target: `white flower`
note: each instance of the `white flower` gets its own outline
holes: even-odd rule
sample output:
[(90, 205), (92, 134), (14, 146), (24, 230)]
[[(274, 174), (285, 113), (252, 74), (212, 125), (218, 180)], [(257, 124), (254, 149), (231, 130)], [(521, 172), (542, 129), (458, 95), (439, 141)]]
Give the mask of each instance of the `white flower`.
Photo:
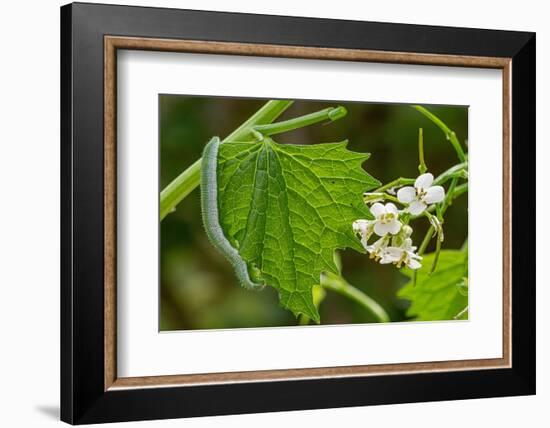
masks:
[[(372, 235), (379, 221), (378, 216), (375, 221), (360, 219), (353, 222), (353, 231), (361, 237), (362, 244), (369, 254), (370, 258), (382, 264), (395, 264), (399, 269), (403, 264), (412, 269), (417, 269), (421, 267), (419, 261), (423, 258), (415, 253), (416, 247), (412, 245), (412, 240), (410, 237), (413, 231), (411, 227), (407, 225), (403, 225), (399, 222), (399, 229), (397, 233), (393, 235), (387, 233), (372, 244), (368, 245), (368, 241)], [(387, 214), (387, 207), (381, 206), (374, 209), (375, 212), (380, 211), (380, 215)], [(394, 209), (390, 206), (388, 212), (393, 213)], [(391, 240), (392, 246), (389, 246)]]
[(388, 246), (390, 239), (389, 235), (383, 237), (378, 239), (375, 243), (367, 246), (365, 248), (369, 253), (371, 259), (375, 259), (377, 261), (385, 257)]
[(412, 241), (411, 238), (405, 238), (401, 246), (397, 247), (387, 247), (380, 261), (381, 264), (387, 264), (392, 263), (396, 264), (399, 269), (403, 263), (404, 264), (411, 269), (418, 269), (422, 266), (419, 260), (422, 260), (422, 257), (415, 253), (416, 247), (412, 245)]
[(445, 189), (441, 186), (432, 186), (434, 176), (430, 173), (426, 173), (419, 176), (414, 183), (414, 187), (410, 186), (404, 187), (398, 190), (397, 197), (400, 202), (408, 205), (407, 211), (412, 214), (415, 215), (421, 214), (427, 207), (429, 205), (441, 202), (445, 196)]
[(372, 235), (374, 227), (374, 221), (367, 220), (363, 219), (360, 219), (353, 222), (353, 229), (354, 233), (360, 236), (362, 245), (367, 249), (368, 244), (367, 242)]
[(375, 203), (370, 208), (371, 213), (375, 216), (374, 225), (374, 232), (380, 236), (384, 236), (389, 233), (393, 235), (397, 234), (401, 229), (401, 223), (398, 219), (398, 211), (396, 207), (393, 203), (388, 203), (384, 205), (380, 203)]

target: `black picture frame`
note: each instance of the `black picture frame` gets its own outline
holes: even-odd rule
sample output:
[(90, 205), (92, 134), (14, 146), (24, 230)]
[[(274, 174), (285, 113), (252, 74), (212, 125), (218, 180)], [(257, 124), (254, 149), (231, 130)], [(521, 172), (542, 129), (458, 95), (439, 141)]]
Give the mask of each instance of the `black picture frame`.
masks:
[[(76, 3), (61, 7), (61, 420), (77, 424), (308, 409), (535, 394), (535, 37), (534, 33), (244, 14)], [(103, 148), (104, 128), (104, 35), (355, 49), (433, 54), (512, 58), (511, 108), (512, 112), (512, 205), (523, 207), (512, 211), (512, 368), (335, 378), (133, 389), (105, 391), (104, 384), (104, 152)]]

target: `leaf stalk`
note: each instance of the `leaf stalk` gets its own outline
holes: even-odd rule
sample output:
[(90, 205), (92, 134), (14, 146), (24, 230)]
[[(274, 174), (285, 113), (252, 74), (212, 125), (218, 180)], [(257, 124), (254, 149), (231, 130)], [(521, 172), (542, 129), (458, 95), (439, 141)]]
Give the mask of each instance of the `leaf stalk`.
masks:
[[(162, 190), (160, 197), (160, 220), (162, 221), (169, 213), (173, 212), (178, 204), (200, 184), (200, 174), (202, 158), (200, 158), (178, 176)], [(271, 123), (293, 104), (293, 101), (287, 100), (270, 100), (221, 142), (238, 140), (253, 137), (253, 127), (258, 125)]]
[(455, 150), (461, 163), (466, 161), (466, 156), (462, 147), (454, 131), (453, 131), (440, 119), (434, 114), (424, 107), (419, 105), (413, 105), (412, 107), (419, 112), (425, 116), (430, 120), (438, 127), (442, 130), (446, 137), (450, 142)]
[(377, 302), (362, 291), (351, 285), (340, 276), (330, 272), (326, 272), (321, 275), (321, 286), (327, 289), (335, 292), (354, 301), (367, 310), (381, 323), (390, 322), (389, 316), (387, 313)]
[(264, 125), (255, 125), (252, 130), (259, 134), (260, 137), (269, 136), (291, 131), (297, 129), (312, 125), (320, 122), (324, 122), (328, 121), (333, 122), (343, 117), (347, 114), (347, 110), (343, 106), (331, 107), (309, 114), (283, 121)]

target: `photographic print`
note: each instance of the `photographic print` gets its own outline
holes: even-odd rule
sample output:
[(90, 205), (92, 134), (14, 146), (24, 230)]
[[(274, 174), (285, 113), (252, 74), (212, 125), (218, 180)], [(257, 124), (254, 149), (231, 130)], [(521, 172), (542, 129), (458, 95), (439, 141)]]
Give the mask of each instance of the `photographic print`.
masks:
[(427, 321), (459, 321), (468, 319), (468, 106), (415, 105), (326, 101), (259, 99), (161, 94), (159, 98), (160, 204), (160, 300), (159, 315), (160, 331)]
[(536, 392), (535, 282), (535, 34), (525, 32), (138, 7), (76, 3), (61, 7), (61, 167), (60, 352), (61, 420), (75, 424), (114, 422), (525, 395)]

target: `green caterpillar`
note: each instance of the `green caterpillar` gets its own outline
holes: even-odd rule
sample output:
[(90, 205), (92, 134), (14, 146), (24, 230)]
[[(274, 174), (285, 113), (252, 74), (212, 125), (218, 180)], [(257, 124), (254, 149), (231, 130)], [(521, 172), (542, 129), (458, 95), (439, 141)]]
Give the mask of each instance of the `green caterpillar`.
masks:
[(208, 237), (213, 246), (219, 250), (232, 265), (239, 281), (242, 286), (249, 289), (256, 289), (263, 288), (265, 284), (256, 282), (251, 279), (247, 265), (238, 252), (231, 244), (225, 236), (222, 228), (219, 222), (219, 218), (217, 188), (217, 165), (218, 151), (221, 140), (217, 137), (213, 137), (205, 147), (203, 154), (201, 166), (201, 203), (202, 217), (205, 230)]

